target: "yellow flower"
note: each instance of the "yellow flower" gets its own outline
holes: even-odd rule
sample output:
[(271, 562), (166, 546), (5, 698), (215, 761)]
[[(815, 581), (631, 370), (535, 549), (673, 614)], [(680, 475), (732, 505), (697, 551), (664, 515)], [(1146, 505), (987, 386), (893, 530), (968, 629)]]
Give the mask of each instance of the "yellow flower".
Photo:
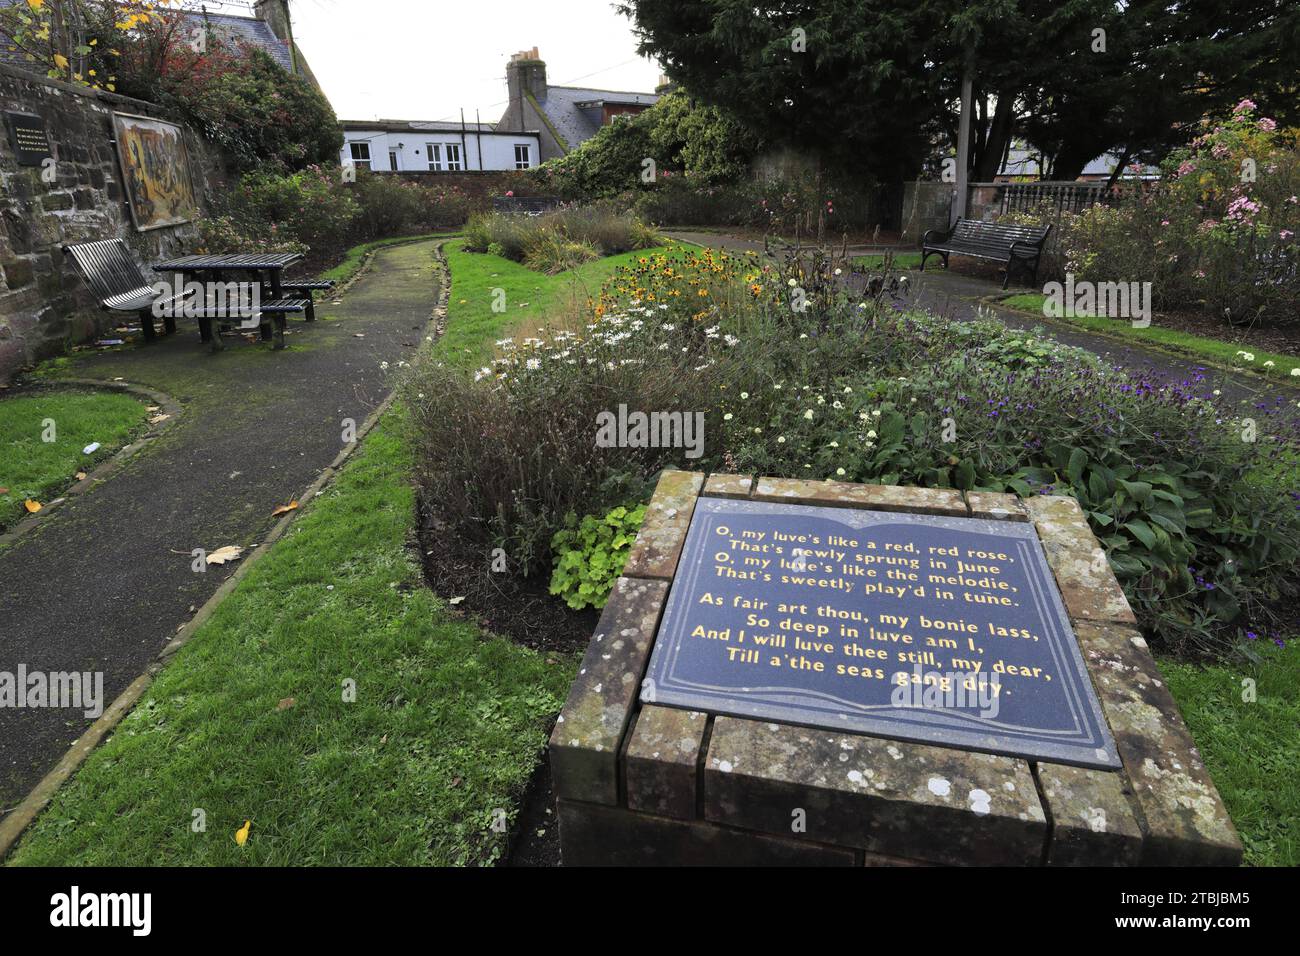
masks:
[(39, 12), (42, 8), (45, 0), (27, 0), (28, 5), (31, 10)]

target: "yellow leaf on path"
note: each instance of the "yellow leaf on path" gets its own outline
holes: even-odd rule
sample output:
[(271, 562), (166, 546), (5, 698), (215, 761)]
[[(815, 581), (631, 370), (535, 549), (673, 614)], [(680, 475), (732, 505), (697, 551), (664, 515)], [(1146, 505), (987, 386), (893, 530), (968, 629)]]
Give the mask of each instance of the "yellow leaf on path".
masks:
[(87, 475), (85, 472), (79, 471), (74, 476), (77, 481), (82, 481), (86, 479)]
[(148, 420), (149, 425), (156, 425), (170, 418), (171, 416), (167, 414), (160, 414), (152, 416)]
[(235, 546), (228, 546), (217, 549), (206, 556), (206, 564), (212, 564), (223, 565), (230, 561), (237, 560), (242, 554), (242, 548)]
[(236, 832), (234, 837), (236, 844), (242, 847), (246, 844), (251, 828), (251, 820), (246, 820), (245, 825)]
[(26, 499), (24, 505), (27, 511), (33, 514), (40, 511), (43, 508), (40, 502), (30, 499)]
[(293, 500), (287, 505), (279, 507), (273, 511), (272, 516), (278, 516), (297, 509), (299, 506), (298, 500)]

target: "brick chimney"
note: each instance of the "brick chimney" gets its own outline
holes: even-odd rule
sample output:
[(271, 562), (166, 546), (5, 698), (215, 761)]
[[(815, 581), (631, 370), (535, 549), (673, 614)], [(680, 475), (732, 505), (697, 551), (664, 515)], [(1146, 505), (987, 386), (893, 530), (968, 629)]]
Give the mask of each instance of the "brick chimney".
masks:
[(526, 50), (512, 55), (507, 67), (507, 79), (508, 93), (512, 103), (519, 101), (525, 92), (530, 92), (539, 100), (545, 100), (547, 96), (547, 87), (546, 66), (540, 57), (538, 49), (535, 45), (531, 50)]

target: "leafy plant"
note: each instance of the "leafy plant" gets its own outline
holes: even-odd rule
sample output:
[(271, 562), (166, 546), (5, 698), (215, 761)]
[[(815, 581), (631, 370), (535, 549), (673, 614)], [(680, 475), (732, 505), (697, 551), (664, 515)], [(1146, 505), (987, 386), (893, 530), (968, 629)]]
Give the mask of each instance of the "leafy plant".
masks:
[(603, 608), (614, 584), (622, 571), (645, 516), (645, 505), (617, 506), (603, 516), (587, 515), (579, 522), (574, 512), (568, 515), (564, 526), (550, 541), (555, 562), (549, 590), (551, 594), (563, 597), (570, 608), (578, 610), (588, 607)]

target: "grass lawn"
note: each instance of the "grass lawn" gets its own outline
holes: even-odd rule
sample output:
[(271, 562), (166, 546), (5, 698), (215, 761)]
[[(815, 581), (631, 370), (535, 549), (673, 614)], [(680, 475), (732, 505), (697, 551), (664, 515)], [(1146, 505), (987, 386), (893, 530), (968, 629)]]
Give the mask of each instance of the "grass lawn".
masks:
[[(489, 863), (503, 852), (506, 838), (490, 828), (497, 807), (512, 816), (545, 741), (547, 725), (561, 705), (577, 662), (540, 656), (450, 617), (444, 603), (423, 586), (421, 571), (405, 547), (415, 511), (398, 409), (374, 430), (327, 493), (316, 501), (164, 670), (110, 739), (92, 755), (26, 835), (10, 860), (18, 865), (432, 865)], [(233, 835), (249, 819), (253, 827), (245, 847), (236, 846)], [(206, 832), (192, 832), (195, 809), (206, 815)], [(355, 703), (344, 702), (344, 680), (355, 680)]]
[[(132, 396), (116, 392), (68, 392), (0, 398), (0, 531), (27, 514), (24, 501), (48, 502), (75, 482), (75, 474), (112, 455), (144, 428), (147, 406)], [(83, 448), (97, 442), (101, 447), (89, 455), (83, 454)]]
[[(443, 600), (428, 591), (408, 544), (414, 533), (414, 499), (402, 409), (394, 405), (323, 496), (314, 502), (159, 675), (138, 705), (39, 817), (9, 859), (14, 865), (431, 865), (491, 863), (505, 851), (505, 836), (491, 827), (499, 809), (512, 820), (578, 664), (576, 656), (544, 655), (488, 634), (452, 616)], [(450, 340), (462, 351), (491, 350), (491, 339), (522, 318), (523, 309), (498, 315), (458, 289), (449, 308), (448, 331), (434, 353), (446, 359)], [(511, 302), (543, 284), (558, 303), (566, 277), (543, 277), (499, 259), (478, 256), (481, 276), (458, 264), (456, 286), (504, 287)], [(247, 845), (238, 847), (233, 835), (248, 820), (253, 822)], [(195, 809), (206, 815), (206, 833), (191, 830)], [(356, 681), (355, 703), (344, 702), (344, 680)]]
[[(921, 262), (921, 252), (905, 252), (892, 255), (893, 268), (900, 269), (919, 269)], [(852, 258), (852, 264), (858, 268), (879, 269), (883, 267), (887, 257), (883, 254), (872, 254)]]
[[(1244, 843), (1247, 865), (1294, 867), (1300, 865), (1300, 653), (1290, 641), (1286, 649), (1264, 648), (1260, 665), (1202, 667), (1161, 659), (1160, 667)], [(1255, 680), (1256, 701), (1242, 701), (1244, 678)]]
[[(491, 354), (493, 341), (510, 334), (518, 337), (538, 334), (544, 330), (565, 328), (576, 308), (597, 297), (602, 283), (620, 266), (664, 248), (635, 251), (598, 260), (558, 275), (546, 275), (499, 256), (463, 251), (462, 242), (453, 240), (445, 245), (452, 282), (449, 309), (451, 319), (440, 342), (447, 360), (468, 366), (481, 363)], [(505, 289), (505, 311), (494, 311), (494, 304), (501, 299), (493, 290)]]
[[(1194, 335), (1154, 324), (1144, 328), (1135, 328), (1129, 322), (1101, 317), (1076, 317), (1057, 319), (1093, 331), (1146, 342), (1156, 346), (1199, 357), (1210, 362), (1280, 378), (1290, 378), (1292, 370), (1300, 367), (1300, 357), (1288, 356)], [(1005, 306), (1043, 316), (1044, 295), (1040, 293), (1023, 293), (1001, 300)], [(1237, 356), (1238, 351), (1247, 351), (1254, 355), (1254, 361), (1247, 363)], [(1264, 368), (1265, 361), (1274, 361), (1274, 368)]]

